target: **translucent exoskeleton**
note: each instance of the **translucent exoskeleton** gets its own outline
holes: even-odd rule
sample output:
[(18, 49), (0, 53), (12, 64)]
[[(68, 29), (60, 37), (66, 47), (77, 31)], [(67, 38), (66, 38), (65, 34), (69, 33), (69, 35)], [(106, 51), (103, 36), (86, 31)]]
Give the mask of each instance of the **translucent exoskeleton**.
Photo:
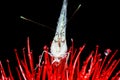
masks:
[[(60, 16), (57, 23), (57, 26), (54, 38), (53, 39), (50, 49), (50, 53), (49, 54), (54, 57), (54, 61), (53, 59), (52, 63), (56, 62), (60, 62), (61, 59), (65, 58), (68, 54), (67, 49), (66, 34), (67, 20), (67, 3), (68, 5), (67, 0), (64, 0), (63, 3), (61, 11)], [(80, 7), (81, 6), (80, 4), (72, 16), (75, 14)]]
[(51, 53), (50, 54), (54, 57), (54, 61), (53, 59), (52, 63), (57, 62), (59, 62), (61, 58), (64, 58), (67, 54), (67, 50), (66, 35), (66, 29), (67, 23), (66, 25), (67, 21), (67, 0), (64, 0), (63, 3), (60, 15), (59, 19), (58, 19), (56, 31), (55, 35), (51, 44), (50, 51)]

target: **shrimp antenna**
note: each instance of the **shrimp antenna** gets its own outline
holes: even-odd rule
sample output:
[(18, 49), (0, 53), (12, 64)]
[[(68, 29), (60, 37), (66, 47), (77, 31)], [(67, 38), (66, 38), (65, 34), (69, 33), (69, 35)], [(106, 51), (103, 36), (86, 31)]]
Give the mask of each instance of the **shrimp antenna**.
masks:
[(72, 18), (73, 18), (80, 8), (81, 6), (81, 5), (80, 3), (72, 15), (68, 21), (69, 22), (70, 22)]
[(21, 19), (32, 22), (33, 23), (46, 28), (52, 30), (50, 31), (54, 31), (54, 32), (56, 31), (52, 28), (43, 24), (37, 22), (27, 18), (22, 16), (20, 16)]

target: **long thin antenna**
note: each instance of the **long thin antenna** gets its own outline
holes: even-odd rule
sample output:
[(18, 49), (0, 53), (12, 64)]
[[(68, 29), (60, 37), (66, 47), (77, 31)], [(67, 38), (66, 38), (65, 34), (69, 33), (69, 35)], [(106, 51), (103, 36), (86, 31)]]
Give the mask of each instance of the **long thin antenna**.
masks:
[(56, 31), (52, 28), (43, 24), (37, 22), (30, 19), (26, 18), (22, 16), (19, 17), (24, 20), (29, 21), (42, 27), (44, 27), (51, 30), (55, 32)]
[(71, 21), (71, 20), (75, 15), (80, 8), (81, 6), (81, 4), (79, 4), (79, 5), (72, 15), (68, 21), (68, 22)]

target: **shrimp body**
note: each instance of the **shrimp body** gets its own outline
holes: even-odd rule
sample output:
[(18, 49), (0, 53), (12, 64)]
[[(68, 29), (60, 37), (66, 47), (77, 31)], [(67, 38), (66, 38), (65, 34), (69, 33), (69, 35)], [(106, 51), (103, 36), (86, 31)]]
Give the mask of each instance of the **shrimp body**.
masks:
[(66, 18), (67, 12), (67, 1), (65, 0), (63, 2), (62, 8), (59, 19), (58, 19), (56, 31), (55, 35), (51, 44), (50, 51), (52, 52), (50, 53), (54, 58), (53, 62), (59, 62), (61, 58), (64, 58), (65, 57), (67, 53), (67, 49), (66, 36), (66, 30), (67, 16)]

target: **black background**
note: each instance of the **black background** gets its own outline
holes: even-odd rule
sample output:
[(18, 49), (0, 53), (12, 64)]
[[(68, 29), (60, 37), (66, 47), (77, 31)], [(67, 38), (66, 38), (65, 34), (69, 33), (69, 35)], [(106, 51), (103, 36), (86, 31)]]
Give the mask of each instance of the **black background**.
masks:
[[(18, 55), (21, 55), (21, 51), (23, 47), (26, 47), (26, 40), (29, 35), (30, 39), (31, 48), (34, 52), (35, 64), (38, 60), (38, 55), (42, 53), (43, 46), (46, 45), (50, 46), (50, 42), (52, 41), (55, 32), (49, 29), (50, 28), (55, 30), (56, 28), (57, 22), (60, 12), (62, 4), (62, 0), (42, 0), (38, 2), (36, 1), (29, 1), (27, 2), (19, 1), (13, 4), (14, 5), (10, 4), (10, 6), (7, 6), (0, 12), (4, 14), (2, 14), (0, 20), (0, 59), (4, 65), (5, 67), (6, 65), (6, 59), (9, 59), (10, 61), (11, 66), (16, 65), (17, 65), (14, 52), (13, 51), (14, 47), (18, 49), (20, 54)], [(89, 1), (85, 0), (68, 0), (68, 13), (67, 17), (69, 21), (67, 27), (67, 42), (69, 47), (70, 43), (70, 39), (72, 38), (74, 39), (75, 47), (79, 48), (78, 47), (85, 43), (87, 44), (86, 47), (86, 51), (87, 49), (85, 56), (89, 56), (88, 55), (91, 50), (95, 50), (95, 46), (98, 44), (100, 47), (100, 54), (101, 52), (103, 56), (104, 55), (103, 53), (106, 48), (111, 48), (113, 52), (117, 49), (120, 49), (120, 42), (119, 35), (120, 29), (119, 31), (120, 22), (119, 7), (118, 2), (114, 1), (106, 0), (93, 0)], [(27, 18), (47, 26), (47, 28), (31, 22), (21, 19), (20, 16), (23, 16)], [(82, 5), (75, 15), (73, 16), (71, 20), (70, 19), (70, 18), (75, 10), (78, 6), (80, 4)], [(120, 58), (119, 52), (116, 57), (116, 59)]]

